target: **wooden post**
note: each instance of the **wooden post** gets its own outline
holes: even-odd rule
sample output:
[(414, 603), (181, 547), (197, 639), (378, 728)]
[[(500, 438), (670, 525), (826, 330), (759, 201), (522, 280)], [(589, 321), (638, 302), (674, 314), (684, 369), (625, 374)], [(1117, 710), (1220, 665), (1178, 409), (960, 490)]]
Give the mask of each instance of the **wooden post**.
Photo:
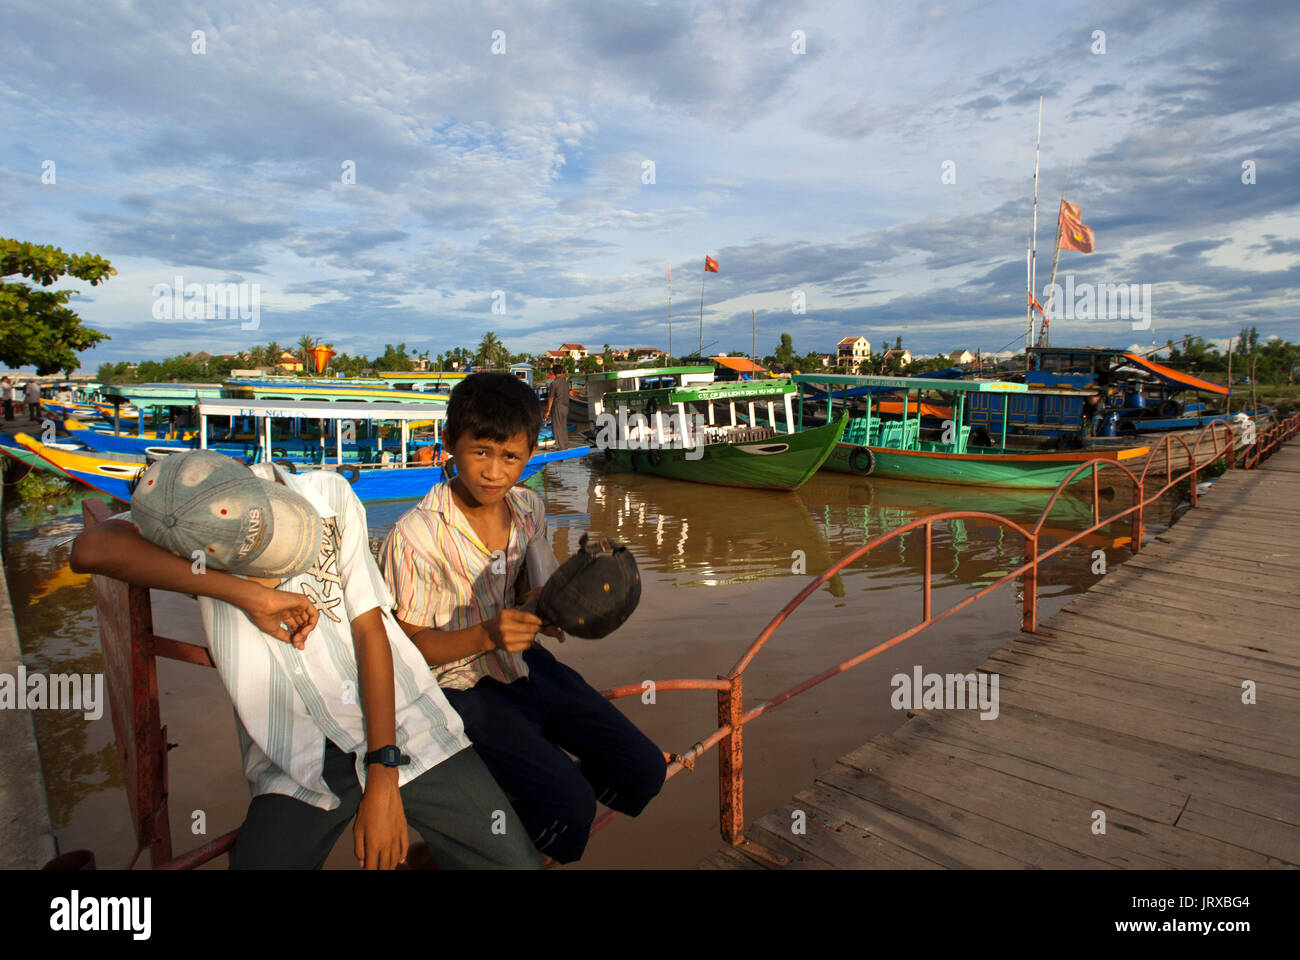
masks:
[(737, 675), (730, 678), (719, 676), (720, 680), (730, 680), (731, 689), (718, 692), (718, 726), (730, 726), (730, 732), (719, 744), (720, 828), (722, 837), (729, 845), (738, 846), (744, 841), (743, 833), (744, 815), (743, 780), (742, 675)]
[(1026, 561), (1029, 565), (1024, 574), (1023, 589), (1024, 593), (1022, 619), (1022, 632), (1036, 632), (1037, 557), (1038, 553), (1036, 536), (1028, 539), (1026, 545)]

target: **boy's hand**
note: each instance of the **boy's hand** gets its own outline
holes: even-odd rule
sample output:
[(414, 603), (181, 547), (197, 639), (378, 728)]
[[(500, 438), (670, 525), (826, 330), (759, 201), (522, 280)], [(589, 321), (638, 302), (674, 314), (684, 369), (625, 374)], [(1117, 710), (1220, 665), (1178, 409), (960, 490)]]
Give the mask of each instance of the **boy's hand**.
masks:
[(537, 633), (541, 631), (542, 621), (535, 615), (516, 608), (507, 608), (496, 617), (484, 622), (484, 627), (494, 648), (514, 653), (525, 651), (533, 645)]
[(246, 613), (254, 624), (265, 633), (281, 641), (291, 643), (299, 650), (303, 649), (308, 635), (316, 625), (319, 618), (319, 611), (305, 595), (259, 586), (254, 600), (244, 607)]
[(398, 785), (398, 769), (373, 763), (367, 770), (365, 790), (357, 812), (354, 827), (354, 852), (361, 866), (367, 869), (394, 869), (407, 858), (408, 832)]

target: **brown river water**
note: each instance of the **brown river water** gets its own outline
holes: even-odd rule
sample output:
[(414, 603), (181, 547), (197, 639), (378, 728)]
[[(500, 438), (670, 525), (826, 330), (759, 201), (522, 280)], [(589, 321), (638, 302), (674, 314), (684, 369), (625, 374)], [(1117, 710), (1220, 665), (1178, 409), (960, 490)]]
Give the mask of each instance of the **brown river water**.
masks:
[[(547, 500), (554, 546), (561, 561), (575, 551), (580, 533), (591, 530), (629, 542), (642, 572), (643, 594), (639, 609), (619, 631), (602, 641), (549, 642), (550, 648), (598, 688), (672, 678), (714, 678), (727, 672), (771, 618), (817, 574), (865, 541), (927, 514), (950, 510), (984, 510), (1032, 526), (1049, 494), (905, 483), (822, 472), (795, 493), (738, 490), (614, 472), (601, 457), (551, 464), (533, 484)], [(1020, 628), (1017, 580), (941, 623), (778, 707), (745, 727), (745, 794), (747, 822), (786, 802), (838, 757), (906, 720), (889, 702), (895, 673), (971, 671)], [(747, 708), (908, 628), (921, 618), (924, 534), (916, 530), (872, 552), (815, 592), (774, 635), (744, 675)], [(95, 673), (103, 671), (89, 580), (69, 570), (70, 539), (80, 530), (80, 493), (54, 508), (11, 507), (5, 514), (5, 566), (28, 671)], [(170, 808), (174, 851), (183, 852), (239, 826), (248, 802), (229, 701), (215, 670), (159, 659), (159, 692), (170, 742)], [(69, 711), (37, 710), (34, 721), (59, 851), (91, 849), (101, 868), (125, 866), (135, 849), (107, 708), (97, 720)], [(583, 862), (566, 868), (688, 868), (719, 846), (716, 749), (668, 782), (662, 794), (636, 819), (620, 818), (592, 840)], [(1021, 537), (990, 521), (966, 519), (934, 525), (933, 610), (939, 613), (1018, 565), (1024, 551)], [(716, 729), (716, 694), (704, 691), (660, 692), (651, 704), (630, 696), (617, 704), (668, 752), (682, 752)], [(1040, 574), (1040, 621), (1096, 581), (1096, 549), (1113, 565), (1128, 558), (1126, 521), (1063, 550)], [(202, 644), (195, 601), (178, 595), (154, 592), (155, 632)], [(1068, 496), (1059, 501), (1045, 527), (1044, 548), (1091, 524), (1091, 502)], [(368, 505), (370, 533), (375, 546), (411, 502)], [(1147, 512), (1148, 537), (1167, 527), (1176, 511), (1172, 499)], [(330, 856), (329, 867), (355, 867), (349, 829)], [(1102, 505), (1103, 517), (1132, 503), (1119, 483)], [(1083, 483), (1078, 497), (1091, 497), (1090, 483)], [(795, 572), (801, 550), (806, 572)], [(225, 856), (208, 866), (224, 869)]]

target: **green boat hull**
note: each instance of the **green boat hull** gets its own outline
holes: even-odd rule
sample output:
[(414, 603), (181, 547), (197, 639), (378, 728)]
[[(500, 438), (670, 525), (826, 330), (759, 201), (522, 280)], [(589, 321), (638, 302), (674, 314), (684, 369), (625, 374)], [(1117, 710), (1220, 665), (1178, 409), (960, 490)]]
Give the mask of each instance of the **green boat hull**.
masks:
[(1024, 489), (1053, 489), (1080, 463), (1101, 456), (1112, 457), (1095, 450), (1070, 453), (1007, 453), (971, 450), (962, 455), (935, 451), (906, 451), (839, 443), (827, 459), (823, 470), (922, 482)]
[(25, 448), (5, 446), (2, 451), (17, 461), (25, 464), (30, 468), (57, 476), (63, 477), (64, 475), (59, 469)]
[(698, 450), (670, 449), (643, 450), (607, 449), (608, 458), (619, 468), (657, 476), (707, 484), (766, 489), (796, 489), (814, 475), (831, 454), (847, 423), (847, 417), (841, 417), (837, 422), (813, 429), (790, 434), (780, 434), (764, 440), (729, 444), (723, 443), (706, 445), (698, 459), (687, 459), (688, 454), (698, 454)]

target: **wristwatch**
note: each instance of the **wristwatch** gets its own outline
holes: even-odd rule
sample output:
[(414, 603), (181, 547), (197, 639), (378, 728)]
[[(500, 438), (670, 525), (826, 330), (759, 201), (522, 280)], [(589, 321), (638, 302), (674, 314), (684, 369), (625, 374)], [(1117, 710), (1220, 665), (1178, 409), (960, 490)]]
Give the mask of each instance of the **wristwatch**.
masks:
[(389, 745), (366, 753), (364, 759), (365, 766), (378, 763), (388, 767), (395, 767), (410, 764), (410, 757), (401, 753), (396, 745)]

